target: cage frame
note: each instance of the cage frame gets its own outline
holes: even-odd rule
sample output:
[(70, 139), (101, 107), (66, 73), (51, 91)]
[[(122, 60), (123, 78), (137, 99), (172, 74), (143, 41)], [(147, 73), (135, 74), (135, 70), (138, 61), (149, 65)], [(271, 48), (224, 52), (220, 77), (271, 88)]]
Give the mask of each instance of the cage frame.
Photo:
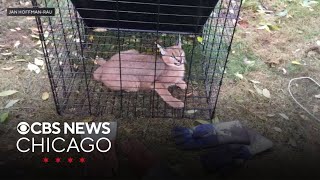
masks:
[[(222, 83), (225, 73), (226, 66), (231, 49), (231, 47), (242, 4), (242, 0), (239, 0), (237, 9), (238, 11), (233, 19), (235, 21), (233, 26), (231, 27), (232, 31), (228, 36), (230, 37), (228, 45), (222, 66), (220, 81), (216, 84), (213, 83), (213, 79), (215, 75), (219, 56), (222, 43), (220, 41), (217, 52), (212, 75), (212, 81), (209, 85), (209, 88), (205, 82), (205, 90), (208, 96), (207, 100), (213, 102), (208, 102), (208, 106), (213, 106), (208, 108), (209, 114), (206, 119), (211, 119), (214, 117)], [(86, 69), (86, 61), (85, 48), (88, 35), (86, 31), (88, 30), (83, 23), (80, 16), (77, 11), (76, 7), (70, 7), (70, 0), (67, 1), (70, 19), (72, 18), (70, 13), (74, 12), (75, 24), (76, 30), (72, 25), (72, 30), (76, 33), (79, 38), (80, 46), (75, 45), (76, 48), (79, 48), (79, 53), (77, 56), (82, 64), (84, 76), (85, 91), (85, 95), (88, 101), (88, 112), (84, 114), (93, 115), (102, 115), (106, 112), (97, 110), (98, 113), (92, 111), (93, 106), (90, 95), (91, 91), (89, 85), (89, 78), (91, 74), (89, 75)], [(65, 88), (63, 91), (64, 102), (61, 103), (59, 99), (59, 90), (57, 90), (57, 83), (54, 76), (49, 55), (52, 52), (48, 52), (49, 48), (46, 42), (45, 32), (42, 17), (35, 17), (40, 39), (48, 75), (49, 78), (54, 101), (57, 113), (61, 115), (65, 113), (65, 109), (68, 105), (71, 92), (68, 92)], [(121, 29), (118, 25), (118, 28), (107, 28), (111, 31), (116, 32), (117, 42), (119, 47), (118, 52), (121, 52), (121, 32), (148, 33), (153, 33), (157, 38), (161, 35), (166, 33), (188, 35), (188, 33), (168, 31), (160, 31), (158, 28), (156, 31), (152, 31), (135, 29)], [(160, 117), (173, 118), (190, 118), (194, 119), (199, 117), (194, 114), (191, 117), (186, 115), (187, 108), (183, 108), (181, 112), (177, 112), (178, 115), (174, 115), (174, 110), (172, 110), (172, 116), (160, 116)], [(152, 92), (152, 102), (151, 113), (145, 117), (158, 117), (155, 113), (155, 98), (156, 94), (154, 90)], [(228, 11), (234, 0), (219, 0), (219, 2), (216, 6), (220, 6), (218, 9), (218, 21), (219, 19), (220, 13), (223, 2), (228, 1)], [(194, 34), (192, 46), (192, 56), (193, 56), (198, 34), (205, 36), (203, 32), (190, 34)], [(120, 97), (120, 112), (123, 108), (123, 97), (124, 99), (123, 91), (113, 92)], [(221, 40), (223, 36), (228, 18), (229, 11), (224, 19)], [(59, 7), (59, 3), (57, 0), (58, 8), (58, 12), (61, 24), (63, 26), (63, 21), (61, 13), (61, 7)], [(208, 71), (211, 59), (213, 48), (213, 44), (211, 48), (209, 60), (205, 73)], [(211, 99), (213, 90), (212, 89), (215, 84), (217, 88), (217, 91), (214, 99)], [(212, 19), (209, 23), (209, 35), (211, 30), (214, 17), (213, 17), (212, 13), (208, 19), (208, 22), (212, 15)], [(188, 70), (188, 75), (187, 86), (189, 88), (190, 78), (192, 70)], [(37, 0), (32, 0), (32, 4), (35, 8), (39, 7)], [(66, 34), (63, 27), (62, 28), (64, 39), (66, 42)], [(184, 101), (186, 104), (187, 95), (187, 91), (185, 91), (184, 97)], [(203, 50), (209, 46), (209, 42), (203, 45)], [(215, 29), (214, 36), (216, 35), (217, 27), (217, 22), (214, 27)], [(63, 82), (65, 85), (64, 77), (65, 73), (61, 73)], [(52, 19), (48, 17), (50, 27), (52, 23)], [(126, 116), (121, 111), (120, 117)], [(190, 67), (191, 68), (193, 58), (191, 58)], [(57, 47), (54, 47), (57, 56)], [(68, 50), (67, 43), (64, 48)], [(130, 107), (128, 106), (127, 116)], [(135, 117), (142, 117), (135, 114)], [(58, 46), (55, 42), (53, 46)], [(155, 53), (155, 58), (157, 58), (157, 53)], [(72, 60), (69, 56), (68, 61)], [(206, 75), (205, 81), (208, 80)], [(84, 29), (80, 29), (83, 25)], [(54, 37), (54, 33), (52, 33), (53, 39)], [(206, 36), (202, 39), (206, 40)], [(69, 71), (73, 71), (71, 67)], [(119, 0), (116, 1), (118, 5)], [(159, 23), (159, 17), (158, 19), (158, 25)], [(207, 22), (204, 26), (208, 24)], [(72, 79), (72, 83), (74, 83)]]

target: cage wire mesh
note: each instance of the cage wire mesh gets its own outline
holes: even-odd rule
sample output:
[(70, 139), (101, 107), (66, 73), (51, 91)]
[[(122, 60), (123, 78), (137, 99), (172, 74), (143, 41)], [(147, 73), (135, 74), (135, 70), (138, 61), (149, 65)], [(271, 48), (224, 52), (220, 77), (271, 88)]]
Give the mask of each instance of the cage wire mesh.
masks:
[[(35, 17), (38, 27), (49, 77), (57, 110), (59, 114), (96, 115), (101, 115), (105, 113), (113, 114), (118, 117), (128, 116), (139, 117), (195, 118), (213, 118), (231, 44), (241, 5), (241, 0), (213, 0), (191, 1), (178, 0), (174, 1), (164, 0), (100, 0), (82, 1), (68, 0), (64, 1), (52, 0), (32, 0), (33, 7), (53, 7), (57, 11), (54, 17)], [(169, 77), (168, 72), (159, 67), (168, 68), (167, 64), (163, 63), (165, 57), (157, 47), (156, 42), (163, 47), (174, 47), (181, 35), (182, 48), (185, 54), (185, 62), (180, 63), (185, 66), (183, 79), (186, 84), (186, 88), (182, 88), (177, 84), (172, 83), (175, 79), (171, 79), (169, 84), (159, 79), (159, 72), (167, 72), (160, 75), (164, 78)], [(118, 70), (113, 71), (119, 76), (106, 75), (112, 78), (120, 85), (117, 90), (94, 79), (93, 75), (98, 68), (103, 67), (96, 63), (98, 58), (102, 58), (105, 62), (118, 61), (117, 66)], [(133, 76), (138, 78), (137, 86), (148, 86), (148, 88), (135, 90), (128, 90), (128, 84)], [(135, 60), (139, 61), (139, 56), (145, 57), (146, 61), (137, 65), (132, 62)], [(169, 100), (174, 99), (179, 102), (180, 107), (173, 107)], [(145, 83), (141, 81), (148, 75), (154, 78)], [(157, 82), (164, 85), (162, 90), (156, 86)], [(167, 98), (161, 92), (169, 93)], [(178, 60), (173, 54), (172, 60)], [(110, 60), (113, 56), (117, 60)], [(106, 69), (103, 73), (109, 73)], [(121, 54), (125, 51), (127, 55)], [(151, 66), (145, 63), (154, 64)], [(127, 51), (133, 49), (137, 51)], [(130, 57), (125, 59), (120, 57)], [(137, 66), (142, 67), (137, 70)]]

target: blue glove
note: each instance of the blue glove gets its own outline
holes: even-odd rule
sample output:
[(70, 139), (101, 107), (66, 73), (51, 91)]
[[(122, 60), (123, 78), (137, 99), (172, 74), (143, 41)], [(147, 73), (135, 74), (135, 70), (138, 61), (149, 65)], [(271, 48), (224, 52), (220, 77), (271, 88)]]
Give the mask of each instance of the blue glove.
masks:
[(202, 124), (204, 125), (199, 125), (192, 129), (181, 127), (176, 127), (172, 130), (172, 134), (176, 144), (179, 148), (191, 150), (192, 149), (198, 149), (212, 147), (218, 145), (218, 141), (217, 134), (213, 125), (211, 124)]

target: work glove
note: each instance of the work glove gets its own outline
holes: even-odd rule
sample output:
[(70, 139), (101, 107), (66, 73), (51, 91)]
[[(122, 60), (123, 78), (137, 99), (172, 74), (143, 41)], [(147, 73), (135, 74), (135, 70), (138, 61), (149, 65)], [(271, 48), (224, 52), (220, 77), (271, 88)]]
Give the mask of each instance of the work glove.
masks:
[(177, 127), (173, 128), (172, 133), (174, 139), (176, 144), (180, 149), (189, 150), (193, 150), (213, 147), (224, 144), (249, 144), (250, 140), (246, 129), (242, 127), (241, 123), (238, 121), (227, 122), (219, 123), (215, 125), (211, 124), (205, 124), (199, 125), (193, 128)]

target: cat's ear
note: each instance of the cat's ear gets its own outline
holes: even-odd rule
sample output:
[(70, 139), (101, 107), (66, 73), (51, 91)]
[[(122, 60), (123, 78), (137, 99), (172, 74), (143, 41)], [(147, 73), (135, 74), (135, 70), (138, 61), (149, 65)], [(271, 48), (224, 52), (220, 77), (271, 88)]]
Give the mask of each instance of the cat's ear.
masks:
[(180, 33), (176, 44), (176, 46), (179, 46), (177, 47), (182, 48), (182, 43)]
[(158, 43), (157, 45), (158, 50), (159, 49), (161, 54), (164, 55), (166, 54), (166, 52)]

